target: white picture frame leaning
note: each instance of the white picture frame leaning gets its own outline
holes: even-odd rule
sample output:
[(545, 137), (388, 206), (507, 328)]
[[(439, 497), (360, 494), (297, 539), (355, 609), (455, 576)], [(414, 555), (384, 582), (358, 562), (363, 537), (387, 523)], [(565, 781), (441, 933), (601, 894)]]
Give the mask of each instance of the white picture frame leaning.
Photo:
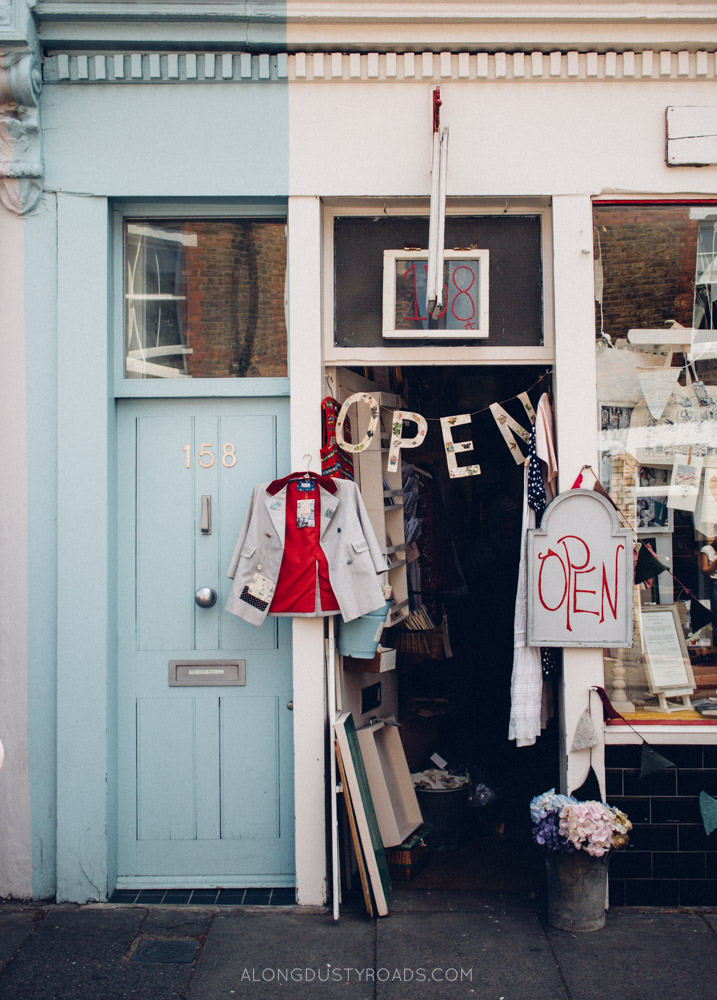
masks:
[(384, 339), (407, 339), (452, 340), (485, 339), (489, 338), (489, 250), (444, 250), (444, 284), (446, 300), (439, 318), (429, 319), (425, 301), (428, 255), (428, 250), (383, 250), (383, 290), (382, 335)]
[(669, 696), (686, 695), (693, 693), (695, 689), (695, 680), (676, 605), (659, 605), (643, 605), (640, 610), (640, 622), (646, 674), (649, 688), (652, 694), (664, 693)]

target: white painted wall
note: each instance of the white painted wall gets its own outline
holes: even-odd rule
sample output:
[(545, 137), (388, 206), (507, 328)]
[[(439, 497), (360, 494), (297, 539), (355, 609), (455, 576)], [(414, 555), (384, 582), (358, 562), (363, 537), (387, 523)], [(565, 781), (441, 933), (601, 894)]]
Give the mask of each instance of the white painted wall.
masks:
[(24, 267), (24, 220), (0, 207), (0, 429), (0, 512), (0, 698), (0, 736), (5, 748), (5, 759), (0, 781), (0, 897), (29, 898), (32, 894), (27, 702), (27, 604), (28, 582), (27, 547), (27, 509), (28, 491), (25, 352)]
[[(325, 759), (327, 748), (323, 619), (294, 618), (292, 624), (293, 656), (294, 751), (295, 763), (294, 784), (297, 892), (298, 902), (303, 905), (320, 905), (326, 900), (327, 890)], [(291, 469), (310, 467), (317, 471), (321, 468), (319, 425), (322, 377), (320, 328), (321, 324), (321, 206), (318, 198), (293, 198), (289, 201), (288, 224), (290, 411), (291, 415)]]
[[(594, 291), (592, 237), (592, 204), (589, 196), (567, 195), (553, 198), (552, 224), (555, 250), (553, 260), (555, 304), (555, 413), (560, 491), (569, 490), (585, 463), (597, 468), (597, 399), (594, 331)], [(586, 778), (591, 762), (604, 790), (604, 760), (600, 747), (570, 754), (569, 749), (580, 714), (590, 706), (594, 711), (593, 723), (597, 734), (602, 732), (601, 703), (596, 695), (589, 696), (590, 685), (604, 686), (603, 651), (599, 649), (566, 648), (563, 655), (564, 665), (561, 681), (560, 771), (562, 788), (569, 791), (578, 788)], [(584, 484), (590, 488), (589, 474)]]
[(297, 82), (290, 90), (291, 193), (330, 196), (428, 196), (430, 163), (430, 95), (433, 84), (441, 83), (441, 121), (450, 128), (447, 196), (538, 196), (618, 191), (641, 193), (709, 192), (717, 190), (717, 168), (668, 168), (665, 163), (665, 111), (668, 106), (710, 103), (713, 83), (694, 81), (463, 81), (433, 81), (387, 82)]

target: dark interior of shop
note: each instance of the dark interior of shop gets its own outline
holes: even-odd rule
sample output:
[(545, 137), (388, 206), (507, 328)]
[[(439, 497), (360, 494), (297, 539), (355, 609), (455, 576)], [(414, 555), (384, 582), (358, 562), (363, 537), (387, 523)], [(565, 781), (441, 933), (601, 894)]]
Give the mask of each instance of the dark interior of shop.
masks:
[[(530, 840), (529, 802), (533, 796), (558, 784), (557, 720), (553, 717), (533, 746), (518, 747), (508, 737), (511, 700), (515, 598), (519, 563), (523, 493), (523, 461), (516, 462), (488, 408), (495, 401), (525, 427), (527, 415), (516, 395), (527, 390), (534, 407), (552, 384), (545, 368), (507, 365), (486, 367), (423, 366), (360, 370), (383, 388), (400, 394), (406, 408), (424, 415), (429, 427), (422, 447), (401, 453), (404, 466), (416, 466), (431, 477), (421, 477), (430, 499), (418, 512), (425, 519), (417, 542), (422, 554), (420, 592), (413, 595), (412, 608), (423, 603), (435, 624), (445, 615), (452, 655), (446, 658), (443, 642), (397, 644), (398, 721), (410, 772), (436, 767), (430, 756), (437, 752), (450, 771), (471, 774), (468, 794), (450, 793), (423, 798), (422, 809), (435, 835), (426, 865), (403, 885), (417, 889), (471, 889), (529, 891), (539, 886), (542, 872), (538, 848), (525, 850)], [(458, 466), (479, 463), (481, 474), (450, 479), (439, 417), (470, 412), (472, 421), (453, 430), (454, 441), (472, 440), (474, 450), (458, 456)], [(557, 677), (547, 682), (553, 696)]]

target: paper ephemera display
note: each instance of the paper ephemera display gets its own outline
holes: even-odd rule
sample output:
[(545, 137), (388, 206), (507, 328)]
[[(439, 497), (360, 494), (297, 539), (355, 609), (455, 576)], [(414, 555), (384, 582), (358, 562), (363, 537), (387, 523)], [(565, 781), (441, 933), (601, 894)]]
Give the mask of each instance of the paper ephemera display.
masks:
[(670, 508), (694, 512), (697, 504), (702, 473), (703, 458), (678, 454), (674, 458), (674, 462), (668, 496), (668, 504)]

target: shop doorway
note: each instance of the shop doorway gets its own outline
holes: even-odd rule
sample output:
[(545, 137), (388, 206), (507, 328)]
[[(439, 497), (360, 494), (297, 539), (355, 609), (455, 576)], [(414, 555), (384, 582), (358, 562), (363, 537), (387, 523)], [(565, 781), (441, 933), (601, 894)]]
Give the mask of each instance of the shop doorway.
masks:
[[(425, 416), (429, 428), (422, 446), (402, 452), (404, 484), (411, 478), (419, 499), (412, 509), (404, 492), (406, 539), (415, 537), (411, 517), (424, 521), (418, 529), (419, 573), (408, 573), (411, 608), (422, 606), (437, 627), (445, 617), (452, 656), (446, 656), (443, 643), (398, 642), (395, 707), (410, 771), (416, 772), (437, 766), (430, 758), (437, 753), (451, 771), (470, 773), (472, 789), (483, 785), (456, 817), (457, 841), (431, 856), (430, 863), (406, 885), (411, 888), (531, 890), (541, 884), (542, 870), (537, 852), (527, 849), (530, 841), (529, 798), (559, 783), (555, 679), (546, 682), (548, 701), (554, 706), (553, 715), (534, 746), (518, 748), (509, 738), (515, 599), (519, 562), (523, 488), (523, 463), (515, 460), (488, 407), (496, 401), (525, 428), (529, 423), (518, 395), (527, 390), (534, 406), (551, 384), (543, 366), (417, 366), (413, 367), (352, 369), (381, 389), (399, 395), (405, 408)], [(459, 458), (459, 464), (480, 464), (480, 475), (450, 479), (439, 417), (471, 413), (471, 422), (453, 429), (454, 441), (472, 440), (475, 449)], [(444, 819), (451, 826), (451, 801), (446, 798)]]
[(226, 569), (254, 483), (270, 480), (288, 464), (288, 398), (190, 399), (119, 400), (118, 423), (119, 680), (118, 689), (118, 887), (129, 888), (294, 886), (293, 735), (290, 620), (273, 618), (258, 629), (222, 611), (231, 585)]

